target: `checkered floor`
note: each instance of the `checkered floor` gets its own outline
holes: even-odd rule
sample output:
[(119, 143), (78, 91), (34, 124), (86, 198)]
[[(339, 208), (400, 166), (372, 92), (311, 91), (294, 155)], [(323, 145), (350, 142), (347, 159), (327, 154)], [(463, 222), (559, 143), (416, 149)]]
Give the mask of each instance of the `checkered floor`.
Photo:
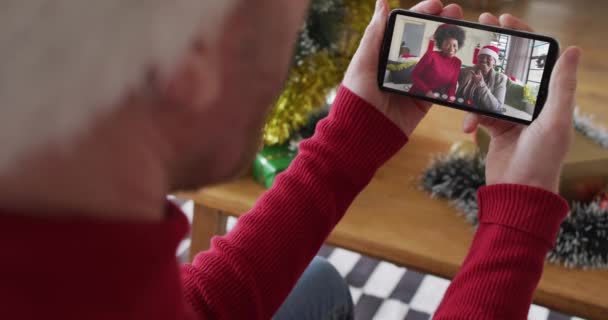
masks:
[[(357, 320), (379, 319), (386, 320), (428, 320), (437, 308), (450, 282), (444, 279), (410, 270), (384, 261), (380, 261), (345, 249), (324, 246), (318, 254), (326, 257), (336, 268), (349, 284), (355, 304)], [(569, 320), (572, 318), (540, 306), (532, 305), (528, 319), (535, 320)]]
[[(325, 257), (338, 271), (346, 280), (350, 287), (356, 310), (356, 320), (428, 320), (436, 310), (450, 282), (444, 279), (410, 270), (384, 261), (380, 261), (351, 251), (326, 245), (320, 250), (319, 255)], [(530, 310), (528, 320), (583, 320), (579, 318), (572, 318), (539, 306), (533, 305)], [(182, 242), (178, 250), (178, 255), (182, 260), (187, 258), (190, 241), (187, 239)], [(180, 202), (182, 208), (191, 219), (192, 202)], [(230, 219), (228, 223), (228, 230), (236, 223), (236, 219)]]

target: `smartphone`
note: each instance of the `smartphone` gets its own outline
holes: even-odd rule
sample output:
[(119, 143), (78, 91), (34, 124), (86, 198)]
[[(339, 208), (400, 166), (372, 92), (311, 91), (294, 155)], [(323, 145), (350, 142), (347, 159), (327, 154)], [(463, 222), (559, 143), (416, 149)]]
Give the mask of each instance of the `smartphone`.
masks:
[(391, 12), (381, 48), (378, 71), (378, 83), (381, 90), (413, 97), (446, 106), (524, 124), (530, 124), (540, 113), (546, 100), (552, 71), (559, 54), (559, 44), (555, 39), (542, 35), (423, 14), (399, 9)]

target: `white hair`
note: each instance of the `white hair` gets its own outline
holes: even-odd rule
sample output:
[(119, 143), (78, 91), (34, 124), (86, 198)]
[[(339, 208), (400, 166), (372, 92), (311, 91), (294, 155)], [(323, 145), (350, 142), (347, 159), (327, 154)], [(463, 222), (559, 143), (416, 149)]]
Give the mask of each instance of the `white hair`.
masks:
[(0, 173), (24, 152), (38, 145), (68, 139), (87, 126), (97, 113), (109, 111), (127, 91), (139, 85), (150, 66), (155, 66), (168, 73), (196, 36), (212, 39), (235, 0), (1, 0), (0, 7)]

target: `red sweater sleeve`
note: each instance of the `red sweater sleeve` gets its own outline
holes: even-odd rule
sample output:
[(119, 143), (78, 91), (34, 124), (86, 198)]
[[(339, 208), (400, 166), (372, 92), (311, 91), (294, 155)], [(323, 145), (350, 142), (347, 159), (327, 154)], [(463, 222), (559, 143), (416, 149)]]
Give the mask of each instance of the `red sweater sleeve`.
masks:
[(423, 56), (420, 60), (415, 66), (411, 77), (413, 85), (416, 89), (416, 90), (425, 94), (430, 91), (432, 91), (432, 86), (426, 83), (424, 79), (425, 73), (429, 71), (430, 67), (433, 62), (433, 51), (430, 51), (423, 55)]
[(457, 84), (459, 79), (460, 71), (462, 64), (460, 60), (456, 58), (457, 59), (457, 63), (456, 63), (454, 68), (455, 68), (452, 79), (451, 78), (450, 86), (448, 89), (448, 97), (454, 97), (456, 93)]
[[(320, 123), (315, 137), (302, 144), (300, 153), (289, 170), (276, 179), (276, 185), (263, 196), (252, 210), (241, 218), (234, 230), (224, 237), (214, 237), (211, 250), (198, 255), (193, 264), (178, 269), (174, 251), (188, 228), (186, 219), (173, 205), (168, 206), (166, 221), (155, 223), (94, 220), (70, 215), (53, 219), (0, 209), (0, 314), (3, 319), (193, 319), (194, 313), (201, 319), (269, 319), (280, 306), (307, 265), (354, 198), (369, 181), (377, 168), (407, 142), (404, 134), (378, 111), (342, 87), (329, 117)], [(535, 287), (542, 271), (544, 256), (551, 246), (568, 205), (555, 194), (529, 187), (505, 185), (485, 188), (479, 192), (480, 226), (461, 271), (452, 283), (436, 315), (436, 319), (524, 319)], [(179, 276), (184, 282), (180, 288)]]
[(537, 188), (513, 185), (496, 185), (480, 189), (478, 194), (480, 224), (468, 254), (461, 269), (450, 285), (439, 308), (434, 317), (437, 320), (448, 320), (503, 319), (507, 320), (526, 319), (533, 295), (543, 270), (544, 258), (553, 245), (561, 223), (569, 210), (566, 202), (559, 196)]
[(277, 177), (274, 187), (263, 195), (252, 210), (240, 218), (234, 230), (223, 237), (214, 237), (211, 249), (198, 255), (191, 265), (185, 265), (183, 270), (186, 298), (201, 318), (226, 319), (268, 319), (272, 317), (294, 286), (300, 276), (359, 192), (368, 184), (377, 169), (403, 146), (407, 140), (403, 132), (372, 106), (342, 87), (327, 119), (319, 123), (315, 136), (301, 144), (299, 154), (287, 171)]

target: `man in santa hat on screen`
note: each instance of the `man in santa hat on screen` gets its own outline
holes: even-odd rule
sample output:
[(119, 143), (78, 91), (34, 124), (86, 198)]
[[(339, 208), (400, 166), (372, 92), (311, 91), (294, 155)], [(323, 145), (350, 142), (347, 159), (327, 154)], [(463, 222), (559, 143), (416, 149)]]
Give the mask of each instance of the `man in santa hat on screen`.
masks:
[(461, 71), (459, 79), (459, 87), (457, 93), (457, 97), (469, 101), (472, 106), (494, 112), (502, 113), (506, 93), (507, 77), (494, 69), (499, 59), (499, 50), (496, 46), (488, 45), (482, 48), (479, 53), (476, 65), (472, 67), (465, 68)]

